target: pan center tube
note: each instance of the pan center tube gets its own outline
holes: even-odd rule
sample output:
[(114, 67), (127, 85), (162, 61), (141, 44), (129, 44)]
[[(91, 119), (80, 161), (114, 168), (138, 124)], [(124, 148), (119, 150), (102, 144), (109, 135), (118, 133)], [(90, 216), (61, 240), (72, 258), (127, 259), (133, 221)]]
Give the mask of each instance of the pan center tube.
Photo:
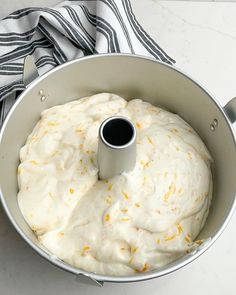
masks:
[(121, 173), (130, 171), (134, 168), (136, 161), (136, 130), (132, 122), (126, 118), (121, 116), (113, 116), (106, 119), (101, 125), (99, 129), (98, 150), (98, 159), (99, 179), (108, 179), (121, 174)]

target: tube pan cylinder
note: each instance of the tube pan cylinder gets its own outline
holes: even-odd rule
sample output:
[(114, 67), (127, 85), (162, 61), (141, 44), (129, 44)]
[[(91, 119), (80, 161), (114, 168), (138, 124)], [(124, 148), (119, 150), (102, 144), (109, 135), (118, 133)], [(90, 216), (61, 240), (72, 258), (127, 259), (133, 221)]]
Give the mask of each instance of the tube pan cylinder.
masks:
[(101, 125), (99, 129), (98, 150), (98, 159), (99, 179), (108, 179), (125, 172), (131, 171), (134, 167), (136, 162), (136, 130), (134, 126), (131, 121), (124, 117), (120, 116), (113, 116), (106, 119)]

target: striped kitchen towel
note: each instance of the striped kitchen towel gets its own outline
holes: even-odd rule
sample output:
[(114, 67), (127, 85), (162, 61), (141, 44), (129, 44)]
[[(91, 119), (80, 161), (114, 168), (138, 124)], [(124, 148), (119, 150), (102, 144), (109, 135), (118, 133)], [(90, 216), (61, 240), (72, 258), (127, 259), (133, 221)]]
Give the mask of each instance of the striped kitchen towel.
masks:
[(14, 12), (0, 21), (0, 127), (7, 112), (15, 100), (14, 94), (17, 90), (22, 91), (24, 87), (22, 79), (23, 66), (24, 58), (29, 54), (33, 56), (40, 75), (61, 64), (67, 61), (89, 55), (103, 53), (132, 53), (152, 57), (172, 65), (174, 62), (143, 29), (137, 21), (132, 11), (129, 0), (103, 0), (91, 1), (65, 1), (52, 8), (46, 8), (34, 7), (22, 9)]

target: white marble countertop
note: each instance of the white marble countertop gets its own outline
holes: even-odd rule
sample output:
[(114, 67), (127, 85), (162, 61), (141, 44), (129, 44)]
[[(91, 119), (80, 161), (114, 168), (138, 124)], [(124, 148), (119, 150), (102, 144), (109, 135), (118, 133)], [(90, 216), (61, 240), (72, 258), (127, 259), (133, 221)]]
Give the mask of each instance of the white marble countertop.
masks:
[[(81, 294), (85, 295), (128, 294), (154, 294), (162, 295), (179, 294), (204, 295), (210, 292), (215, 295), (236, 295), (236, 285), (234, 281), (236, 277), (236, 256), (235, 252), (236, 244), (236, 238), (234, 224), (236, 224), (236, 213), (232, 218), (226, 230), (213, 246), (204, 254), (194, 262), (180, 270), (167, 276), (147, 282), (117, 285), (113, 284), (107, 284), (102, 288), (83, 285), (77, 282), (74, 276), (56, 268), (38, 256), (34, 252), (17, 234), (0, 207), (0, 294), (9, 295), (16, 295), (21, 294), (28, 295)], [(141, 0), (131, 0), (134, 11), (139, 21), (150, 35), (177, 61), (176, 66), (184, 70), (201, 83), (206, 86), (222, 105), (236, 95), (236, 3), (230, 2), (226, 3), (210, 2), (169, 1)], [(0, 18), (14, 9), (26, 6), (51, 5), (58, 2), (57, 0), (15, 1), (5, 2), (0, 11)]]

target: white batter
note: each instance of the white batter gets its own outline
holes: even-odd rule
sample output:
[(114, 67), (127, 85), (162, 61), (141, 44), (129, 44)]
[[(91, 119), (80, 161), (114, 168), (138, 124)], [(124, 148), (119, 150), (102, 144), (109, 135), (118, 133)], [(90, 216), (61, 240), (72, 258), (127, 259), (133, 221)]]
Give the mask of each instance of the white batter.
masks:
[[(193, 241), (205, 223), (210, 204), (212, 191), (212, 180), (210, 168), (211, 157), (203, 142), (190, 126), (178, 116), (138, 99), (127, 101), (117, 95), (102, 93), (48, 109), (42, 112), (41, 118), (19, 153), (21, 162), (18, 169), (19, 189), (18, 199), (20, 208), (26, 220), (42, 244), (58, 257), (72, 265), (88, 271), (115, 276), (128, 275), (160, 268), (199, 245), (202, 241)], [(112, 115), (122, 115), (131, 120), (137, 128), (137, 161), (134, 170), (105, 181), (98, 180), (97, 157), (98, 129), (103, 120)]]

